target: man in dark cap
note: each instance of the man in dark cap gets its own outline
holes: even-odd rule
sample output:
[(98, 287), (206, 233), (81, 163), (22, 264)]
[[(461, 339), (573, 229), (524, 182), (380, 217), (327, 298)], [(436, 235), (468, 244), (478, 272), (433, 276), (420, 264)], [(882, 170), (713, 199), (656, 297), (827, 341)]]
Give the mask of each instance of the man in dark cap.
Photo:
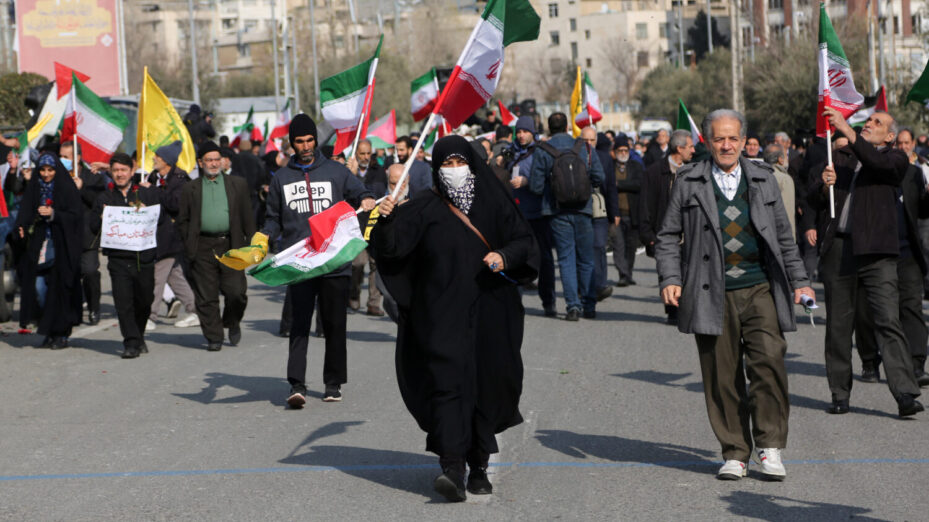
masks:
[[(199, 163), (203, 175), (182, 187), (178, 227), (190, 263), (197, 312), (203, 333), (207, 340), (209, 352), (221, 350), (224, 337), (223, 328), (228, 328), (228, 342), (235, 347), (241, 339), (240, 323), (247, 304), (245, 273), (220, 264), (216, 257), (224, 252), (249, 245), (255, 229), (247, 185), (240, 177), (221, 175), (221, 157), (219, 147), (211, 141), (204, 141), (199, 150)], [(219, 295), (224, 297), (225, 309), (220, 317)]]
[[(374, 208), (373, 194), (346, 167), (326, 158), (317, 151), (317, 131), (315, 123), (307, 114), (298, 114), (292, 119), (289, 129), (289, 140), (295, 152), (286, 166), (279, 168), (272, 180), (268, 192), (266, 217), (262, 232), (272, 240), (280, 238), (280, 245), (289, 246), (308, 237), (310, 233), (308, 218), (345, 199), (369, 212)], [(346, 323), (351, 266), (347, 262), (343, 267), (323, 276), (288, 286), (286, 299), (290, 299), (293, 312), (289, 338), (288, 377), (291, 389), (287, 402), (292, 408), (302, 408), (306, 401), (306, 358), (312, 314), (318, 297), (322, 322), (325, 333), (325, 359), (323, 373), (325, 387), (324, 402), (341, 401), (341, 385), (347, 382)]]

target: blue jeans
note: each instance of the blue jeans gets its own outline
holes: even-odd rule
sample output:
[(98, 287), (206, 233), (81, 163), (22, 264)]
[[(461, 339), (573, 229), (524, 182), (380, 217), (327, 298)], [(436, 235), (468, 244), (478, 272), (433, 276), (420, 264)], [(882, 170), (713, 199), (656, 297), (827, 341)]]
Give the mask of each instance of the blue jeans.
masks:
[(562, 213), (552, 218), (551, 225), (553, 240), (558, 257), (560, 273), (567, 310), (581, 310), (586, 312), (595, 311), (596, 291), (593, 279), (594, 273), (593, 225), (590, 215), (578, 213)]

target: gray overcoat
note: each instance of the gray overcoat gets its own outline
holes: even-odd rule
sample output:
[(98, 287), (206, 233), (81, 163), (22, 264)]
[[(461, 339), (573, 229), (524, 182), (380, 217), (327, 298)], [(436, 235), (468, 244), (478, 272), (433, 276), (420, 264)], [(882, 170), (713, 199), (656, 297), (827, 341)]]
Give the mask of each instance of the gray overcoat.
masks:
[[(666, 214), (657, 237), (656, 256), (660, 289), (673, 285), (682, 286), (679, 311), (679, 332), (721, 336), (725, 288), (723, 247), (712, 177), (712, 158), (680, 168), (674, 184)], [(793, 308), (793, 290), (810, 285), (781, 198), (777, 182), (770, 167), (741, 158), (740, 164), (749, 188), (750, 218), (763, 248), (762, 256), (782, 332), (796, 330)]]

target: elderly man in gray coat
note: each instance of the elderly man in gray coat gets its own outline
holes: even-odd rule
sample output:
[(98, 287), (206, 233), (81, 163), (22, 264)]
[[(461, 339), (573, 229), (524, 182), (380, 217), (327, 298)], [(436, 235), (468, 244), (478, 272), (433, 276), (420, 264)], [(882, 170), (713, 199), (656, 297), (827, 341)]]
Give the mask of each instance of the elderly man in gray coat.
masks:
[(740, 158), (746, 139), (746, 121), (739, 112), (723, 109), (709, 113), (702, 126), (713, 158), (682, 167), (672, 190), (670, 202), (657, 239), (656, 254), (662, 298), (666, 304), (679, 307), (679, 332), (696, 334), (708, 416), (726, 461), (716, 477), (733, 481), (747, 475), (747, 465), (754, 449), (765, 479), (784, 480), (786, 473), (780, 455), (787, 442), (789, 405), (785, 365), (786, 342), (782, 333), (797, 329), (791, 303), (799, 303), (803, 295), (814, 297), (783, 205), (775, 177), (768, 166)]

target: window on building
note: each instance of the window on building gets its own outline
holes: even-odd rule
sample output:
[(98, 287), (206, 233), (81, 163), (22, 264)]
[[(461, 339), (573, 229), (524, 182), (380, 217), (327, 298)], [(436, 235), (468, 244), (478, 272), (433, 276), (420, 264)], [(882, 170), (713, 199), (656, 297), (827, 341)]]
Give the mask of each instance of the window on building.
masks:
[(240, 59), (241, 58), (247, 58), (251, 56), (250, 44), (240, 44), (242, 45), (238, 45), (238, 50)]
[(768, 8), (771, 9), (783, 9), (783, 0), (768, 0)]
[(342, 35), (335, 35), (333, 43), (333, 46), (337, 49), (341, 49), (345, 47), (344, 36)]
[(552, 74), (554, 75), (563, 74), (563, 67), (562, 62), (560, 58), (552, 58), (550, 61), (550, 69)]
[(660, 23), (659, 24), (659, 37), (662, 38), (667, 38), (667, 28), (668, 24), (664, 22)]
[(570, 43), (571, 51), (571, 55), (572, 61), (576, 62), (578, 58), (578, 49), (577, 42), (572, 42)]
[(640, 40), (644, 40), (648, 39), (648, 28), (647, 23), (636, 23), (635, 27), (636, 33), (636, 38)]
[(569, 28), (571, 32), (575, 32), (577, 29), (577, 23), (575, 18), (570, 18), (569, 21)]
[(649, 67), (649, 53), (646, 51), (637, 51), (637, 66), (641, 68), (645, 68)]
[(591, 37), (591, 32), (590, 30), (586, 30), (584, 31), (585, 35), (585, 39), (589, 40)]
[(224, 30), (230, 31), (234, 29), (236, 20), (231, 18), (227, 19), (223, 19), (222, 22), (222, 26)]
[(592, 68), (592, 59), (590, 58), (586, 58), (585, 61), (585, 66), (588, 68)]
[(548, 9), (549, 17), (552, 18), (557, 18), (559, 13), (558, 12), (558, 4), (556, 3), (549, 3), (548, 5)]
[(550, 31), (551, 45), (554, 46), (558, 46), (560, 43), (560, 36), (558, 31)]
[(893, 15), (893, 34), (900, 34), (900, 21), (899, 17), (895, 15), (894, 17)]

